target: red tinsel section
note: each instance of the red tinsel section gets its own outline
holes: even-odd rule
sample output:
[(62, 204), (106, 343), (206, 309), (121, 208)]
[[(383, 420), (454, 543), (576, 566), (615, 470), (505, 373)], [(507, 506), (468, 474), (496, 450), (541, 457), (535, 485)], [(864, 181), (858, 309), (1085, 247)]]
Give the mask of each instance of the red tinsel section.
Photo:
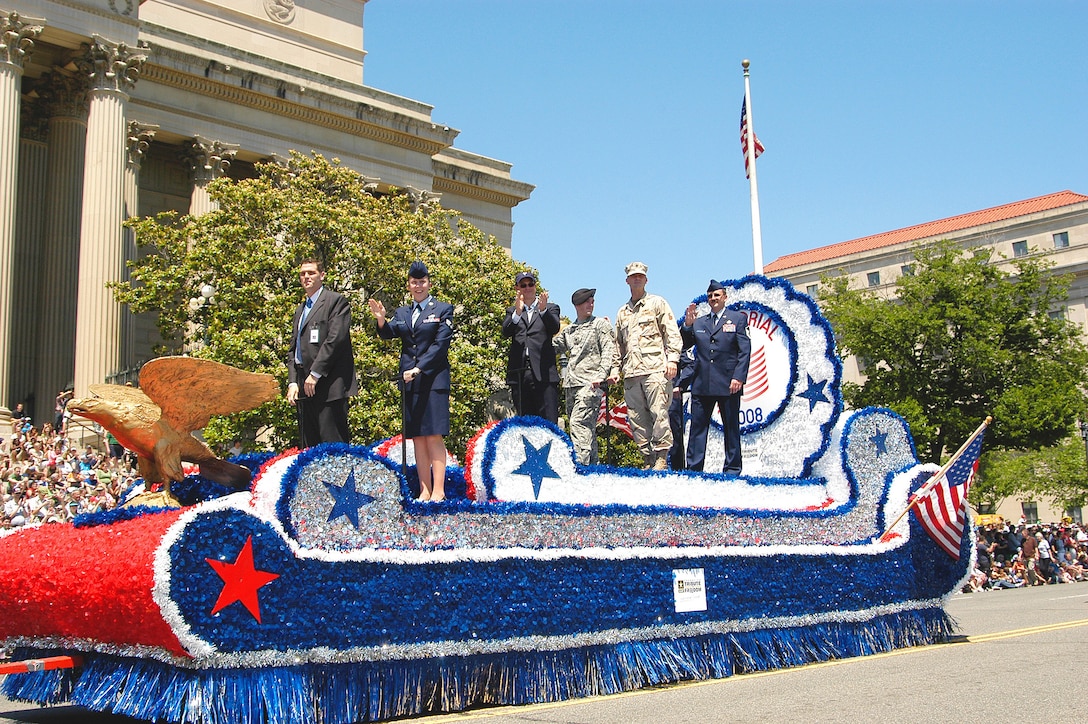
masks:
[(0, 640), (12, 637), (73, 637), (120, 645), (137, 644), (161, 647), (177, 655), (187, 655), (152, 598), (154, 579), (153, 563), (155, 551), (166, 529), (180, 517), (179, 510), (96, 527), (78, 528), (68, 525), (49, 525), (21, 531), (0, 539), (0, 579), (6, 583), (0, 590)]
[(466, 447), (464, 471), (466, 482), (466, 497), (470, 500), (475, 500), (477, 495), (476, 484), (472, 471), (476, 453), (477, 444), (482, 436), (484, 436), (489, 430), (497, 425), (497, 421), (492, 421), (487, 424), (478, 430), (467, 443)]

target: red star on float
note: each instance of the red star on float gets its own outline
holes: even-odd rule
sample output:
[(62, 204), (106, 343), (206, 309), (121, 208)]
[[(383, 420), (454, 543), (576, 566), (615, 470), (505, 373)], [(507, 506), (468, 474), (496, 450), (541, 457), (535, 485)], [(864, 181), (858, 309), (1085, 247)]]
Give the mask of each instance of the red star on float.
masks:
[(222, 579), (224, 586), (211, 612), (212, 616), (235, 601), (240, 601), (257, 621), (261, 623), (258, 595), (258, 589), (278, 578), (280, 574), (255, 570), (252, 546), (252, 536), (249, 536), (233, 564), (209, 558), (205, 560)]

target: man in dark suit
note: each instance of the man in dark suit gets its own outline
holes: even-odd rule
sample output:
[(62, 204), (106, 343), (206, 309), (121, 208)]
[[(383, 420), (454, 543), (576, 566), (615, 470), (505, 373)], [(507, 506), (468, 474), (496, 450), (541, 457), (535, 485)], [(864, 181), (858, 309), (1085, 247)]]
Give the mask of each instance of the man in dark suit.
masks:
[(686, 345), (693, 344), (696, 349), (694, 372), (691, 383), (690, 414), (691, 418), (686, 462), (689, 470), (703, 471), (709, 426), (714, 407), (718, 407), (724, 427), (725, 449), (724, 473), (728, 475), (740, 475), (742, 467), (739, 418), (741, 393), (748, 371), (751, 344), (747, 331), (747, 317), (744, 313), (725, 309), (726, 292), (722, 284), (711, 279), (707, 292), (710, 313), (697, 318), (695, 303), (688, 306), (681, 332)]
[(503, 336), (511, 338), (508, 358), (507, 381), (511, 388), (516, 410), (519, 415), (534, 415), (558, 423), (558, 387), (559, 377), (556, 365), (556, 353), (551, 339), (560, 330), (560, 309), (558, 305), (549, 303), (547, 292), (537, 293), (535, 275), (528, 271), (516, 274), (515, 283), (516, 295), (514, 305), (508, 309), (502, 327)]
[(301, 446), (308, 447), (323, 442), (349, 442), (348, 397), (358, 392), (350, 334), (351, 322), (350, 305), (345, 297), (322, 286), (325, 275), (323, 264), (315, 259), (307, 259), (300, 263), (299, 278), (307, 298), (294, 312), (292, 324), (292, 340), (287, 362), (289, 370), (288, 401), (296, 406), (300, 426)]

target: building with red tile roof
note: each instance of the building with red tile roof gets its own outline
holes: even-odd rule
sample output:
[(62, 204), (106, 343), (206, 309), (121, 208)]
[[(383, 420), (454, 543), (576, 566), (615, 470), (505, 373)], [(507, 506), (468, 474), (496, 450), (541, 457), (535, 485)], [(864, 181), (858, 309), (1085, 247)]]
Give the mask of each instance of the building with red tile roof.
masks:
[(986, 234), (1015, 227), (1052, 216), (1056, 211), (1063, 214), (1071, 211), (1083, 214), (1088, 197), (1068, 190), (886, 232), (782, 256), (765, 266), (767, 276), (784, 276), (789, 278), (803, 270), (815, 266), (835, 268), (850, 264), (860, 256), (900, 249), (905, 244), (908, 248), (916, 244), (945, 239), (956, 239), (975, 236), (981, 238)]
[[(938, 220), (781, 256), (765, 266), (766, 276), (784, 278), (819, 301), (820, 282), (823, 277), (849, 275), (852, 288), (865, 287), (890, 299), (896, 297), (896, 279), (911, 272), (915, 247), (948, 239), (967, 249), (989, 247), (995, 250), (997, 263), (1007, 263), (1016, 258), (1035, 255), (1051, 263), (1054, 272), (1073, 275), (1065, 308), (1053, 312), (1064, 314), (1088, 338), (1088, 196), (1066, 190)], [(996, 512), (1015, 520), (1022, 512), (1048, 520), (1057, 520), (1064, 512), (1051, 508), (1047, 502), (1008, 499)], [(845, 381), (860, 382), (865, 379), (854, 358), (843, 359), (843, 377)]]
[(779, 257), (765, 266), (765, 275), (786, 278), (798, 289), (818, 298), (820, 279), (825, 276), (850, 275), (852, 287), (864, 286), (894, 296), (896, 280), (910, 270), (916, 246), (950, 239), (967, 249), (984, 246), (994, 248), (1000, 261), (1031, 255), (1045, 256), (1057, 272), (1075, 274), (1065, 314), (1088, 336), (1086, 305), (1088, 298), (1088, 196), (1066, 190), (1042, 196), (803, 251)]

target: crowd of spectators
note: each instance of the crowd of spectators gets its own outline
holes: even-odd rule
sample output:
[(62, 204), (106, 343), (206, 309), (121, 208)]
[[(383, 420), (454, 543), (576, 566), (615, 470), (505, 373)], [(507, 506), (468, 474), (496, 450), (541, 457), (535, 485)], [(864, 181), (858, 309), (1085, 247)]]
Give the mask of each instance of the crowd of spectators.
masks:
[(121, 494), (131, 487), (137, 477), (134, 457), (119, 445), (105, 444), (79, 446), (66, 432), (67, 420), (60, 418), (62, 429), (56, 430), (53, 423), (45, 423), (40, 429), (32, 425), (17, 405), (10, 433), (0, 435), (0, 497), (2, 501), (0, 512), (0, 530), (31, 524), (66, 522), (83, 513), (98, 512), (114, 508)]
[(1061, 523), (1028, 525), (1023, 521), (1015, 525), (1005, 523), (984, 525), (977, 530), (975, 567), (963, 591), (967, 592), (1066, 583), (1088, 580), (1088, 526), (1067, 521)]

